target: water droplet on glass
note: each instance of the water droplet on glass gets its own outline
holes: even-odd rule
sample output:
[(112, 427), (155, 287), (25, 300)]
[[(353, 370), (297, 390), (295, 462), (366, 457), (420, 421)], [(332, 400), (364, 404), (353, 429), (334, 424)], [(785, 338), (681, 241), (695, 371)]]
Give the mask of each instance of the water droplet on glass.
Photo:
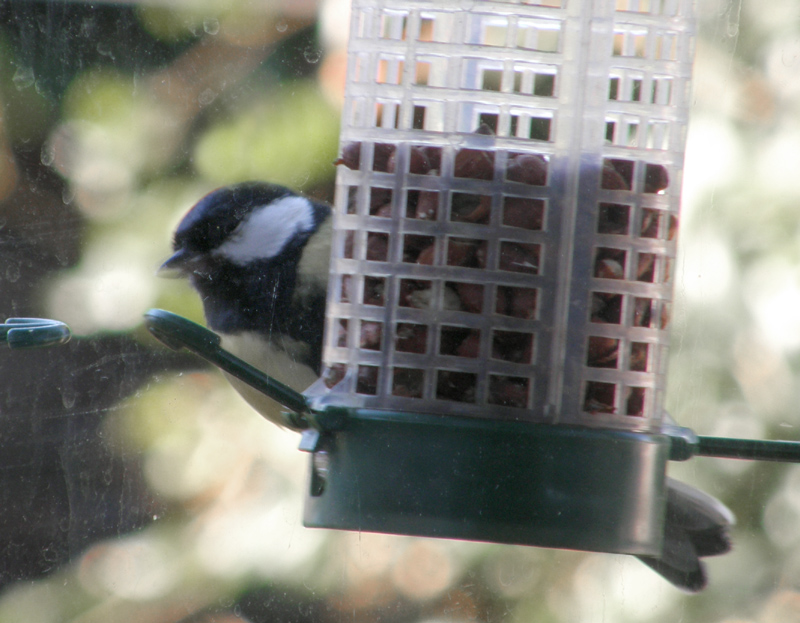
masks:
[(54, 161), (55, 156), (54, 149), (49, 146), (44, 146), (41, 151), (40, 158), (42, 164), (48, 167), (52, 165)]
[(206, 18), (203, 22), (203, 28), (206, 33), (212, 35), (216, 35), (219, 31), (220, 27), (219, 22), (216, 18)]
[(13, 283), (17, 281), (20, 277), (20, 269), (19, 264), (13, 263), (7, 267), (6, 272), (6, 277), (7, 281)]
[(55, 549), (50, 547), (46, 547), (41, 550), (41, 555), (43, 560), (47, 562), (56, 562), (58, 559), (58, 554), (53, 550)]
[(62, 404), (64, 408), (68, 410), (72, 409), (75, 405), (77, 400), (77, 393), (71, 388), (65, 388), (67, 387), (61, 389), (62, 400)]
[(62, 267), (66, 267), (70, 263), (70, 259), (68, 255), (62, 251), (58, 251), (55, 255), (57, 261)]
[(730, 37), (737, 37), (739, 32), (739, 28), (738, 13), (736, 17), (730, 16), (727, 21), (726, 27), (727, 35)]
[(318, 62), (321, 56), (321, 51), (317, 48), (309, 47), (305, 49), (303, 54), (305, 59), (308, 63), (314, 64)]
[(18, 67), (12, 79), (12, 80), (16, 87), (20, 90), (27, 88), (34, 84), (35, 80), (33, 69), (29, 67)]
[(97, 44), (96, 48), (99, 54), (106, 56), (114, 60), (114, 55), (109, 44), (106, 42), (101, 42)]
[(282, 20), (276, 23), (276, 29), (278, 32), (283, 33), (287, 31), (288, 27), (288, 22)]
[(447, 137), (449, 144), (455, 148), (461, 148), (465, 142), (464, 137), (458, 134), (454, 134)]
[(203, 91), (198, 97), (198, 102), (203, 106), (210, 104), (216, 98), (216, 94), (214, 90), (208, 88)]

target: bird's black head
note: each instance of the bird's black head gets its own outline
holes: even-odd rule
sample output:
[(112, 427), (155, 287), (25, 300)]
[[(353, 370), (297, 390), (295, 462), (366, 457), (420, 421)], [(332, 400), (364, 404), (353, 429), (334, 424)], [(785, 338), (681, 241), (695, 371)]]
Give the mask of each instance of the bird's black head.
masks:
[[(175, 231), (173, 243), (174, 254), (162, 265), (162, 271), (188, 277), (203, 299), (205, 315), (210, 327), (223, 333), (243, 330), (270, 331), (280, 328), (281, 323), (291, 317), (291, 305), (298, 279), (299, 264), (306, 244), (330, 215), (330, 207), (301, 196), (284, 187), (260, 182), (248, 182), (219, 189), (208, 194), (189, 210)], [(328, 253), (323, 244), (321, 252)]]
[(283, 198), (296, 196), (292, 191), (281, 186), (257, 182), (248, 182), (218, 189), (210, 193), (198, 201), (183, 218), (175, 232), (173, 242), (173, 250), (177, 253), (182, 251), (186, 254), (197, 256), (214, 252), (232, 237), (234, 233), (253, 212), (270, 205)]

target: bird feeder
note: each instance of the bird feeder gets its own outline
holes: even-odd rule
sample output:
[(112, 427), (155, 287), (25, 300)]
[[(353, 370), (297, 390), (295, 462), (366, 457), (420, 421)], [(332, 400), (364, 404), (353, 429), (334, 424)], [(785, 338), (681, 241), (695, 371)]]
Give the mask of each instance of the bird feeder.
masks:
[[(397, 530), (461, 537), (653, 555), (660, 549), (663, 530), (664, 476), (670, 445), (661, 428), (677, 223), (694, 38), (691, 1), (483, 2), (355, 0), (353, 4), (336, 205), (324, 359), (329, 390), (316, 404), (343, 406), (369, 416), (363, 439), (346, 441), (355, 463), (375, 475), (376, 494), (395, 478), (381, 502)], [(348, 473), (343, 505), (329, 491), (310, 501), (305, 519), (313, 525), (364, 528), (363, 484), (353, 485)]]
[(307, 526), (441, 537), (657, 556), (663, 542), (666, 462), (700, 454), (798, 461), (798, 444), (699, 437), (665, 421), (663, 411), (681, 183), (694, 42), (692, 0), (545, 0), (539, 1), (353, 0), (323, 358), (323, 379), (301, 396), (220, 349), (217, 336), (170, 313), (153, 309), (146, 318), (152, 332), (173, 347), (187, 347), (289, 407), (286, 424), (304, 430), (300, 448), (312, 453), (304, 520)]

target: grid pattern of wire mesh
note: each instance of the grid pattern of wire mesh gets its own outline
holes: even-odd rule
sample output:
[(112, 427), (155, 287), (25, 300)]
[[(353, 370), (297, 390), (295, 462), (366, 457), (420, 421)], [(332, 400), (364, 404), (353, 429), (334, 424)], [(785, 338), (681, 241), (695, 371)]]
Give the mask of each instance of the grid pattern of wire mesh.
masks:
[(354, 0), (334, 227), (334, 246), (324, 356), (330, 401), (351, 406), (648, 429), (658, 427), (662, 396), (693, 39), (690, 0), (562, 0), (498, 2)]

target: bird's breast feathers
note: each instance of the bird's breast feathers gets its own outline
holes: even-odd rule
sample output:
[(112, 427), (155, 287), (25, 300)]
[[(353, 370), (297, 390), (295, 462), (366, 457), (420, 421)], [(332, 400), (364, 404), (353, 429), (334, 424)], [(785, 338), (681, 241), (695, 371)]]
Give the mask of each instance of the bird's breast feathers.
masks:
[[(222, 335), (222, 347), (268, 375), (298, 391), (303, 391), (317, 380), (317, 375), (307, 366), (302, 363), (307, 357), (308, 345), (302, 342), (286, 336), (276, 335), (272, 341), (268, 341), (255, 332), (242, 332), (237, 335)], [(226, 374), (230, 383), (243, 398), (255, 409), (264, 416), (274, 421), (277, 414), (284, 409), (274, 401), (248, 385)]]

